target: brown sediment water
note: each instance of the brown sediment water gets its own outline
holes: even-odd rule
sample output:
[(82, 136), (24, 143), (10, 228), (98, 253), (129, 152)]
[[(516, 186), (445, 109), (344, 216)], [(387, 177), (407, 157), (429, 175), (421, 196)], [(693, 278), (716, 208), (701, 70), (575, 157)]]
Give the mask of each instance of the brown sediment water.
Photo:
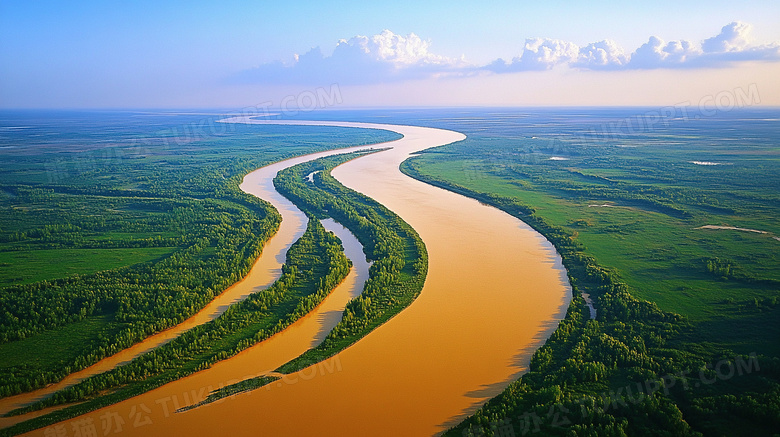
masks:
[[(332, 174), (342, 183), (379, 201), (407, 221), (421, 236), (429, 253), (429, 272), (421, 295), (407, 309), (332, 359), (287, 376), (269, 386), (182, 413), (172, 413), (178, 408), (198, 401), (208, 390), (250, 376), (268, 368), (273, 359), (261, 344), (212, 367), (139, 396), (60, 424), (68, 430), (91, 425), (110, 433), (117, 430), (117, 418), (122, 419), (121, 435), (350, 435), (433, 435), (445, 430), (499, 393), (525, 370), (533, 352), (554, 329), (564, 314), (572, 294), (561, 261), (550, 243), (516, 218), (476, 201), (411, 179), (399, 172), (398, 165), (412, 153), (465, 138), (457, 132), (421, 127), (314, 121), (308, 124), (386, 129), (405, 135), (402, 139), (385, 144), (393, 149), (358, 158), (336, 168)], [(234, 122), (256, 122), (239, 116)]]

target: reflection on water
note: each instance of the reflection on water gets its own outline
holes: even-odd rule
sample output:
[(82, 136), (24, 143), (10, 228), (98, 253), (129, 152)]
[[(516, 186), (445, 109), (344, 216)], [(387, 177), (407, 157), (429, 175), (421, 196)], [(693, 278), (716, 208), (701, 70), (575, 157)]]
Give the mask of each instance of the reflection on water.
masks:
[[(370, 125), (400, 132), (405, 138), (388, 144), (394, 149), (357, 158), (335, 169), (333, 174), (340, 182), (373, 198), (393, 210), (419, 232), (429, 252), (429, 272), (422, 294), (409, 308), (327, 363), (312, 366), (269, 386), (184, 413), (174, 414), (162, 407), (180, 399), (201, 387), (228, 382), (275, 366), (278, 351), (258, 346), (207, 370), (113, 406), (82, 416), (97, 422), (111, 412), (127, 416), (134, 406), (147, 405), (150, 425), (126, 426), (122, 435), (310, 435), (432, 435), (447, 429), (500, 391), (525, 370), (532, 353), (552, 331), (564, 314), (570, 298), (570, 289), (558, 257), (549, 242), (520, 221), (500, 211), (464, 197), (415, 181), (401, 174), (397, 165), (415, 151), (460, 140), (464, 136), (452, 131), (404, 126)], [(337, 125), (362, 126), (354, 123), (331, 123)]]

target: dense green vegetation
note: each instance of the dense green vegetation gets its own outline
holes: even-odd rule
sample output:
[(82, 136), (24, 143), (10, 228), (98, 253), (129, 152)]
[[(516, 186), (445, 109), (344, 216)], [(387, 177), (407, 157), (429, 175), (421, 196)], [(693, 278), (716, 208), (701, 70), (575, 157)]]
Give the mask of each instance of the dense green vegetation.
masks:
[[(451, 435), (691, 435), (773, 435), (780, 427), (780, 309), (777, 305), (780, 288), (777, 217), (780, 213), (777, 145), (746, 144), (744, 149), (691, 145), (674, 149), (663, 147), (628, 147), (573, 140), (542, 141), (525, 136), (492, 138), (484, 134), (471, 135), (468, 141), (430, 151), (404, 164), (403, 169), (412, 176), (491, 204), (529, 223), (551, 241), (562, 256), (576, 294), (566, 318), (543, 347), (534, 354), (529, 372), (450, 433)], [(709, 223), (761, 230), (768, 233), (695, 229)], [(710, 160), (728, 159), (731, 165), (703, 166), (689, 163), (706, 152)], [(585, 292), (594, 298), (598, 316), (592, 320), (578, 293)]]
[(276, 160), (320, 150), (386, 141), (398, 135), (379, 131), (314, 127), (303, 133), (289, 127), (228, 126), (209, 132), (191, 130), (194, 122), (202, 123), (202, 116), (107, 113), (59, 113), (42, 115), (38, 113), (2, 114), (1, 122), (30, 128), (4, 131), (0, 138), (0, 343), (0, 397), (45, 385), (191, 316), (217, 294), (246, 274), (267, 238), (274, 233), (280, 217), (268, 204), (239, 190), (238, 186), (246, 172)]
[(267, 376), (263, 375), (238, 382), (213, 391), (201, 401), (178, 409), (177, 412), (182, 412), (197, 408), (237, 394), (253, 390), (267, 385), (280, 379), (278, 376)]

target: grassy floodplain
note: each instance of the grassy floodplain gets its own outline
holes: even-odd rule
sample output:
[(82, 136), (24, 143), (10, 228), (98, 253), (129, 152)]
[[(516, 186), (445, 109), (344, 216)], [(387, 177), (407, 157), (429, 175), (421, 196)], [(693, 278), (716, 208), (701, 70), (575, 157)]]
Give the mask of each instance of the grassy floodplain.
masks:
[[(651, 129), (642, 124), (642, 110), (544, 110), (499, 112), (490, 118), (490, 129), (482, 128), (479, 113), (458, 123), (469, 140), (429, 151), (406, 163), (404, 171), (418, 178), (493, 204), (528, 222), (552, 241), (562, 255), (575, 288), (595, 296), (598, 317), (593, 321), (575, 304), (557, 332), (533, 358), (531, 372), (454, 431), (453, 435), (484, 432), (487, 436), (511, 426), (518, 432), (539, 431), (560, 436), (574, 430), (583, 435), (659, 435), (773, 435), (780, 425), (780, 386), (778, 378), (780, 347), (780, 240), (780, 196), (780, 133), (776, 111), (744, 110), (703, 118), (676, 118)], [(643, 390), (647, 395), (639, 401), (635, 384), (667, 379), (668, 390)], [(724, 369), (739, 369), (740, 362), (753, 372), (728, 373), (715, 384), (705, 377), (719, 365)], [(699, 229), (707, 224), (763, 231)], [(679, 381), (674, 389), (667, 375), (689, 375)], [(620, 122), (636, 124), (629, 129), (609, 130)]]

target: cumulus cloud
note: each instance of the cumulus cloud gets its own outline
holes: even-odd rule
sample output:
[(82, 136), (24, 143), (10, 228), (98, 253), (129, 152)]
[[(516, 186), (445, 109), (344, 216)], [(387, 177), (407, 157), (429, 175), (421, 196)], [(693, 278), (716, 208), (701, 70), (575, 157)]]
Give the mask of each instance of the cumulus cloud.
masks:
[(557, 64), (570, 62), (576, 58), (578, 53), (578, 47), (573, 43), (560, 40), (550, 39), (535, 38), (526, 40), (523, 53), (518, 62), (526, 69), (539, 70), (548, 69)]
[(743, 61), (775, 61), (780, 60), (780, 43), (776, 42), (771, 44), (755, 45), (751, 44), (750, 32), (752, 28), (748, 23), (734, 22), (723, 27), (718, 35), (702, 41), (702, 53), (699, 60), (702, 65), (709, 66), (714, 66)]
[(743, 61), (775, 61), (780, 60), (780, 47), (777, 43), (766, 45), (752, 45), (750, 37), (751, 26), (747, 24), (738, 22), (732, 22), (722, 28), (718, 35), (703, 40), (700, 45), (695, 44), (688, 41), (672, 41), (666, 44), (660, 39), (656, 37), (651, 37), (648, 42), (636, 50), (631, 56), (627, 67), (637, 69), (666, 68), (686, 68), (717, 67)]
[(554, 39), (542, 38), (530, 38), (525, 41), (523, 52), (520, 56), (513, 58), (511, 62), (507, 62), (502, 59), (497, 60), (485, 67), (485, 69), (496, 72), (508, 72), (538, 70), (546, 70), (554, 67), (555, 65), (568, 63), (577, 58), (578, 48), (574, 43)]
[(611, 70), (718, 67), (746, 61), (780, 61), (780, 43), (757, 45), (752, 42), (750, 36), (751, 25), (739, 22), (733, 22), (723, 27), (719, 33), (698, 43), (684, 40), (666, 42), (657, 36), (651, 36), (646, 43), (629, 53), (613, 41), (605, 40), (580, 46), (572, 42), (548, 38), (530, 38), (525, 40), (520, 53), (509, 61), (500, 58), (484, 66), (476, 66), (466, 63), (463, 59), (450, 58), (433, 53), (430, 49), (431, 43), (414, 34), (400, 35), (387, 30), (372, 36), (356, 36), (338, 41), (331, 55), (326, 57), (318, 47), (296, 57), (289, 63), (277, 62), (264, 64), (236, 75), (233, 80), (244, 82), (278, 84), (301, 84), (324, 83), (363, 84), (441, 77), (457, 77), (477, 74), (548, 70), (559, 67), (587, 70)]
[(304, 54), (295, 56), (293, 62), (288, 64), (280, 62), (265, 64), (253, 69), (242, 72), (237, 78), (239, 81), (299, 84), (318, 82), (325, 83), (339, 82), (357, 84), (416, 79), (449, 74), (464, 74), (467, 69), (464, 61), (434, 54), (429, 50), (430, 42), (422, 39), (413, 33), (405, 36), (396, 34), (386, 29), (382, 33), (369, 37), (360, 35), (340, 40), (330, 56), (324, 56), (319, 46)]
[(577, 60), (571, 65), (574, 67), (598, 70), (609, 70), (622, 68), (627, 64), (628, 59), (622, 48), (617, 45), (614, 41), (606, 40), (589, 44), (579, 49)]
[(666, 43), (658, 37), (652, 36), (649, 41), (641, 46), (630, 56), (630, 61), (626, 64), (626, 68), (642, 69), (665, 68), (672, 68), (682, 66), (701, 55), (701, 51), (688, 41), (683, 40)]
[(429, 51), (430, 42), (423, 40), (418, 36), (412, 33), (405, 37), (385, 29), (382, 33), (371, 37), (361, 36), (352, 37), (349, 41), (341, 40), (339, 46), (359, 47), (360, 51), (370, 56), (375, 60), (379, 60), (405, 66), (424, 64), (446, 65), (452, 63), (450, 59), (434, 54)]
[(522, 54), (508, 63), (500, 59), (484, 67), (486, 71), (501, 72), (548, 69), (561, 65), (584, 70), (613, 70), (636, 69), (683, 68), (717, 67), (743, 61), (780, 61), (780, 44), (752, 45), (750, 35), (751, 26), (745, 23), (733, 22), (723, 27), (718, 35), (706, 39), (699, 44), (684, 40), (666, 42), (656, 36), (651, 36), (648, 41), (629, 55), (613, 41), (607, 40), (593, 43), (580, 47), (572, 43), (559, 40), (535, 38), (526, 40)]
[(710, 53), (732, 52), (745, 49), (749, 43), (749, 34), (752, 28), (749, 24), (738, 22), (733, 22), (721, 28), (721, 33), (716, 36), (706, 39), (702, 43), (702, 51)]

